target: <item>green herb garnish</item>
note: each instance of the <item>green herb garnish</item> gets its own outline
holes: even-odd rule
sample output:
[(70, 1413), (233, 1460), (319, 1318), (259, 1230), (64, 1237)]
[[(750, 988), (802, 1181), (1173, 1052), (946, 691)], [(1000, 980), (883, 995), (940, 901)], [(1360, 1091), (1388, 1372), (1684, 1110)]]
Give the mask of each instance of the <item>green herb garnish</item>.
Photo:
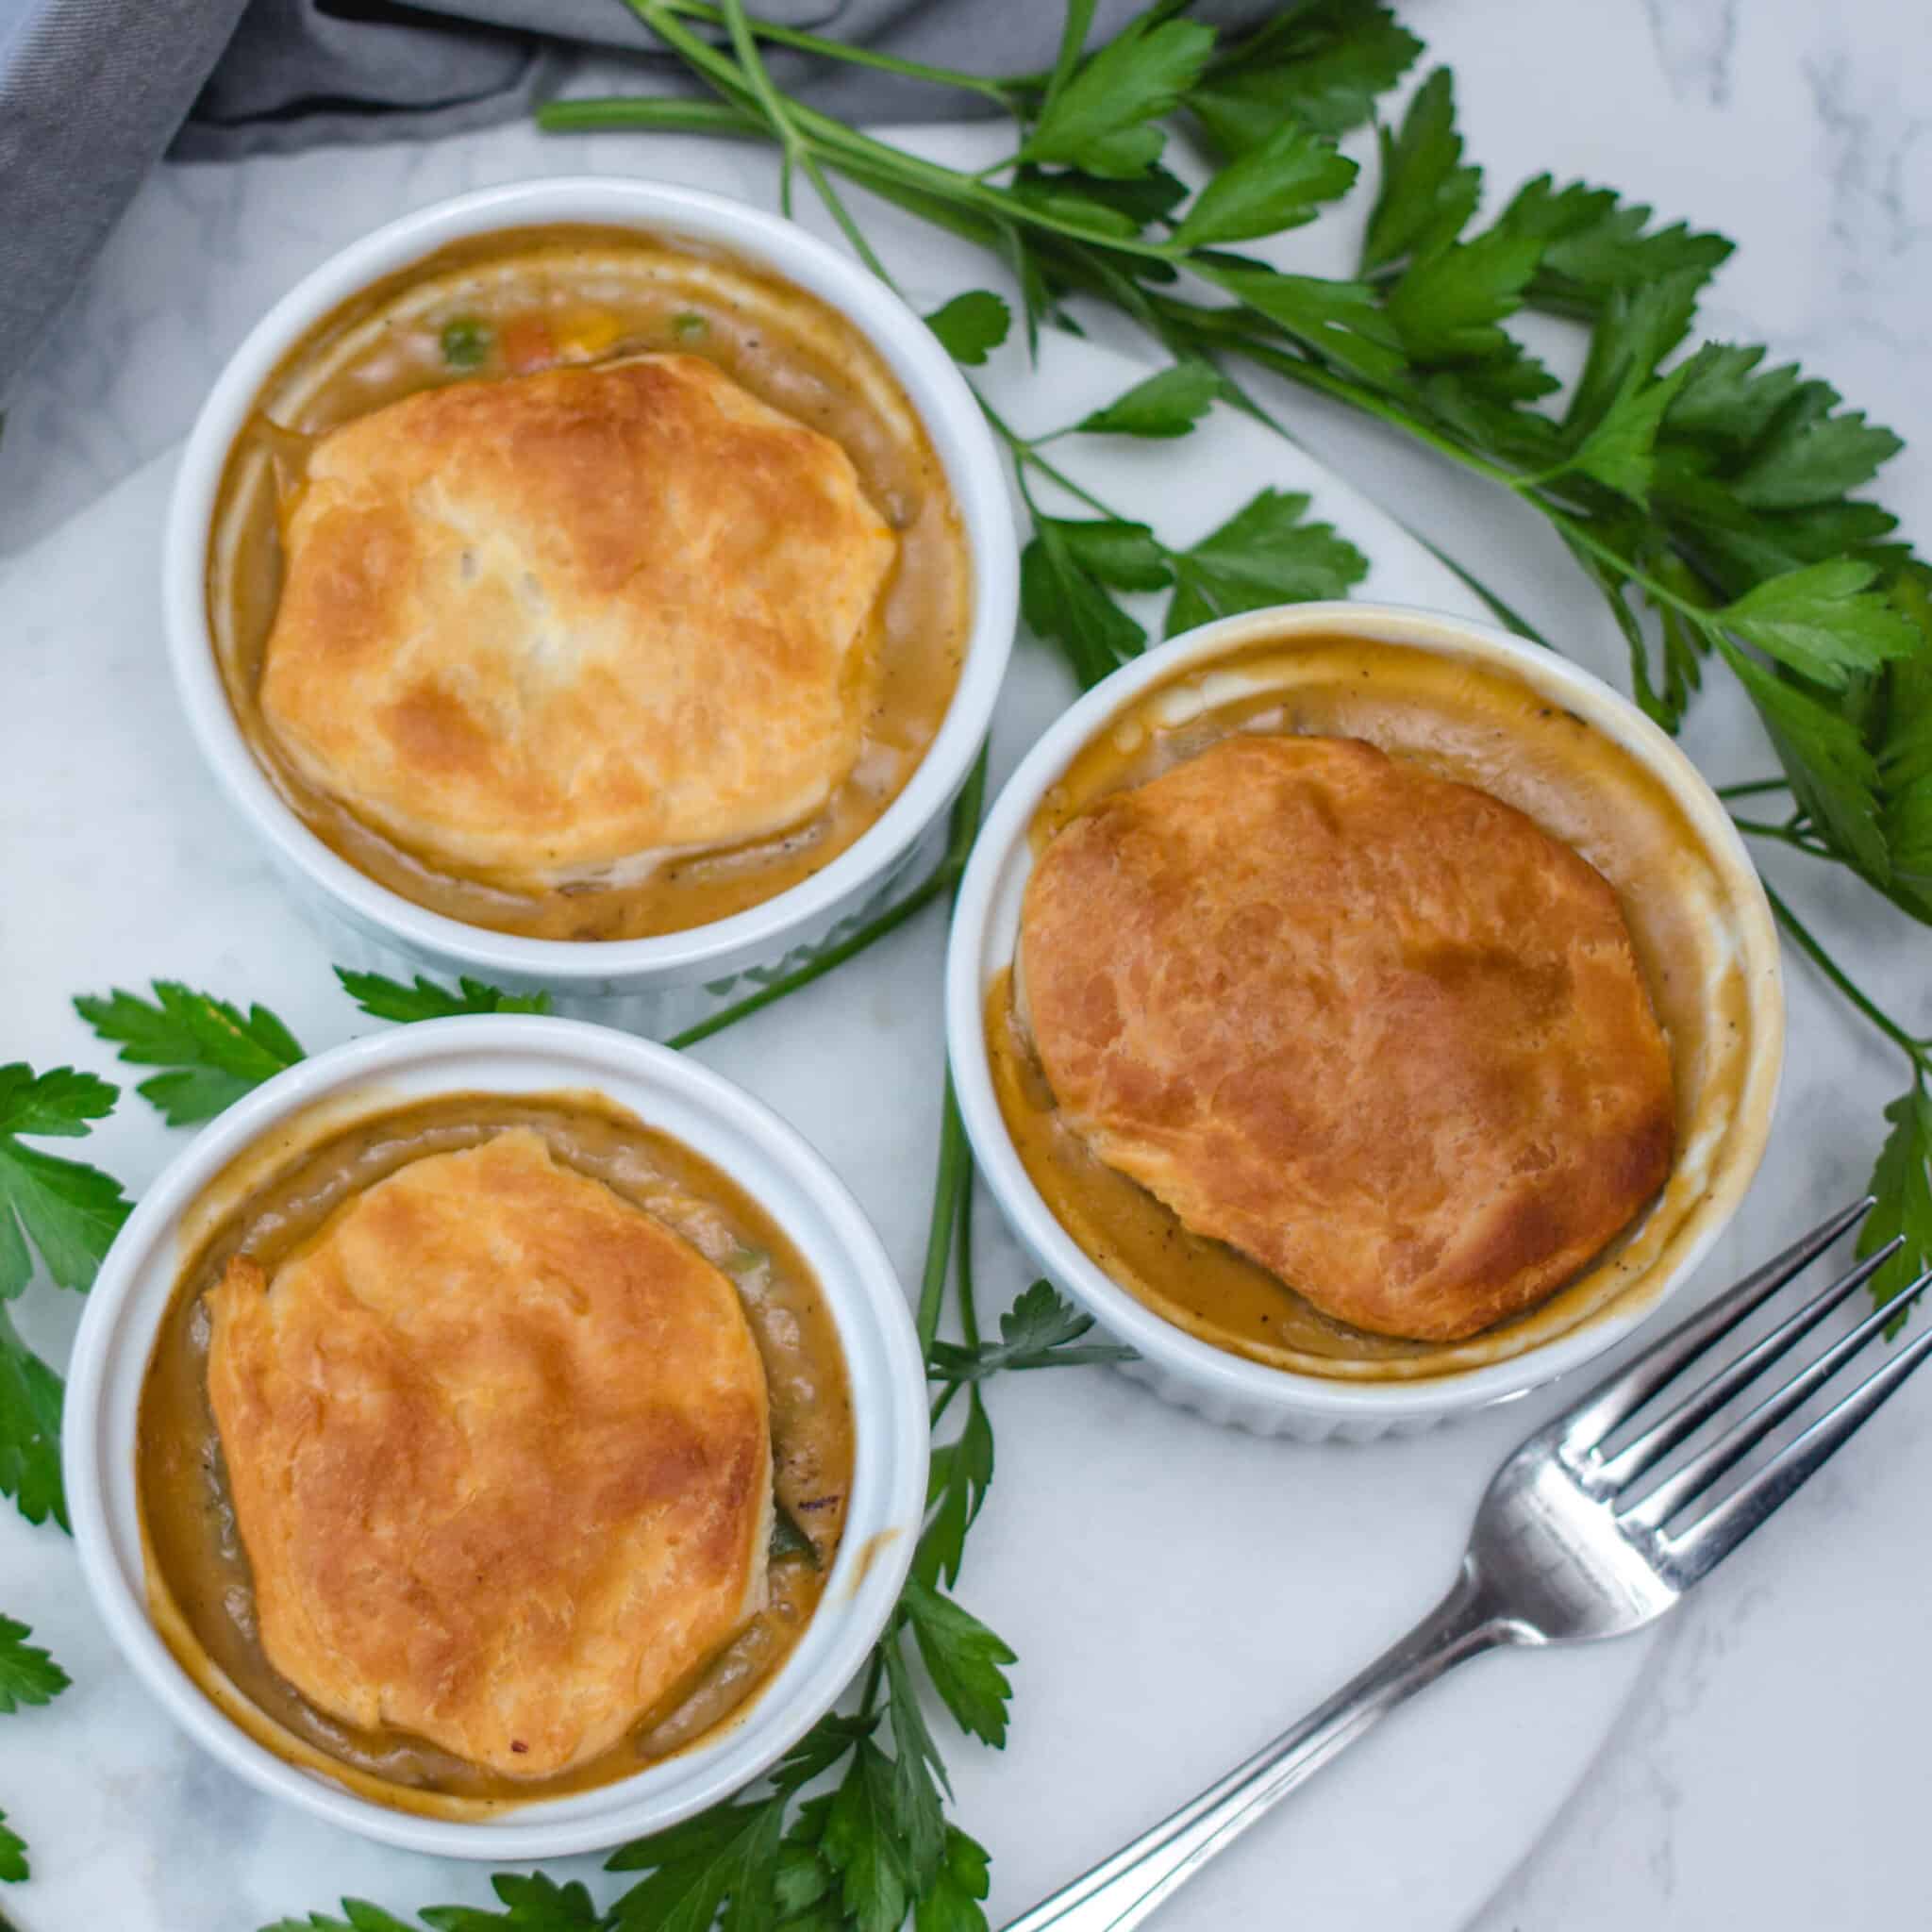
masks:
[(459, 978), (456, 991), (419, 974), (408, 986), (372, 973), (360, 973), (335, 967), (338, 980), (362, 1011), (381, 1020), (405, 1023), (471, 1014), (498, 1013), (548, 1014), (551, 1010), (551, 998), (546, 992), (513, 994), (466, 975)]
[(77, 1013), (102, 1039), (122, 1044), (119, 1058), (125, 1063), (172, 1069), (142, 1082), (137, 1091), (162, 1113), (169, 1124), (189, 1124), (213, 1118), (244, 1093), (305, 1058), (302, 1047), (277, 1015), (258, 1004), (244, 1015), (234, 1006), (174, 981), (153, 981), (153, 1001), (116, 988), (108, 996), (79, 996), (74, 1002)]
[[(257, 1003), (244, 1014), (237, 1006), (177, 982), (156, 980), (151, 1001), (118, 988), (106, 996), (76, 996), (75, 1009), (101, 1039), (120, 1045), (122, 1061), (170, 1069), (141, 1083), (136, 1091), (158, 1109), (170, 1125), (192, 1124), (214, 1117), (246, 1092), (306, 1058), (305, 1050), (277, 1014)], [(459, 1015), (502, 1012), (546, 1014), (552, 1006), (548, 993), (512, 994), (465, 975), (455, 990), (419, 974), (411, 984), (337, 967), (336, 977), (363, 1012), (386, 1021), (408, 1023)]]
[(672, 331), (676, 340), (685, 342), (693, 342), (703, 340), (708, 333), (709, 324), (705, 316), (692, 310), (675, 314), (672, 322)]
[(0, 1613), (0, 1715), (11, 1714), (23, 1707), (44, 1705), (71, 1683), (69, 1677), (45, 1651), (25, 1641), (31, 1634), (29, 1627)]
[[(1082, 302), (1113, 311), (1171, 358), (1171, 367), (1067, 429), (1029, 438), (986, 410), (1012, 457), (1033, 531), (1023, 562), (1023, 614), (1089, 685), (1145, 647), (1148, 633), (1123, 597), (1173, 587), (1165, 630), (1292, 596), (1341, 594), (1361, 575), (1360, 558), (1297, 499), (1271, 491), (1189, 550), (1112, 508), (1057, 467), (1042, 446), (1070, 433), (1177, 436), (1218, 398), (1287, 433), (1253, 383), (1255, 371), (1372, 417), (1514, 499), (1557, 533), (1626, 638), (1633, 697), (1674, 731), (1710, 674), (1731, 677), (1759, 713), (1779, 775), (1748, 780), (1734, 795), (1788, 794), (1786, 816), (1738, 816), (1741, 830), (1850, 870), (1916, 920), (1932, 924), (1932, 571), (1895, 537), (1896, 518), (1858, 493), (1901, 444), (1821, 382), (1747, 344), (1692, 341), (1697, 299), (1732, 244), (1592, 185), (1535, 177), (1481, 224), (1482, 171), (1466, 157), (1448, 70), (1433, 71), (1378, 137), (1367, 184), (1329, 142), (1365, 122), (1423, 48), (1378, 0), (1317, 0), (1230, 42), (1156, 4), (1107, 47), (1082, 54), (1094, 8), (1074, 0), (1052, 73), (999, 78), (922, 67), (918, 77), (992, 102), (1011, 118), (1018, 140), (1006, 162), (972, 174), (935, 163), (785, 97), (765, 71), (761, 42), (890, 66), (881, 57), (751, 19), (741, 0), (628, 0), (634, 13), (716, 96), (709, 104), (613, 99), (552, 104), (539, 117), (546, 128), (678, 128), (772, 140), (813, 186), (863, 261), (891, 279), (845, 202), (837, 176), (986, 247), (1010, 275), (1029, 340)], [(1369, 200), (1357, 268), (1341, 278), (1284, 273), (1230, 247), (1295, 226), (1341, 199)], [(1887, 1281), (1932, 1261), (1932, 1236), (1894, 1176), (1924, 1174), (1910, 1107), (1894, 1112), (1873, 1227), (1903, 1225), (1908, 1249)], [(1910, 1061), (1913, 1096), (1926, 1084), (1926, 1043), (1857, 990), (1780, 900), (1786, 933)], [(1510, 325), (1529, 310), (1567, 319), (1588, 331), (1583, 372), (1570, 398)], [(971, 365), (997, 342), (999, 295), (978, 291), (939, 310), (941, 339)], [(1192, 199), (1160, 159), (1173, 116), (1206, 131), (1222, 165)], [(1506, 625), (1537, 634), (1495, 591), (1444, 557)]]
[[(1295, 496), (1266, 489), (1218, 529), (1187, 546), (1119, 513), (1059, 469), (1046, 446), (1072, 434), (1180, 438), (1218, 401), (1282, 428), (1250, 383), (1256, 370), (1371, 416), (1513, 497), (1556, 531), (1624, 631), (1637, 701), (1674, 729), (1710, 672), (1734, 678), (1761, 715), (1779, 772), (1727, 789), (1732, 799), (1788, 796), (1788, 816), (1738, 819), (1746, 833), (1850, 869), (1918, 921), (1932, 923), (1932, 579), (1879, 507), (1856, 496), (1898, 444), (1821, 383), (1740, 344), (1686, 348), (1699, 291), (1730, 246), (1598, 188), (1537, 177), (1480, 227), (1481, 172), (1465, 158), (1448, 73), (1431, 75), (1378, 142), (1371, 186), (1328, 143), (1365, 122), (1423, 49), (1378, 0), (1314, 0), (1232, 43), (1158, 3), (1108, 47), (1084, 54), (1092, 0), (1071, 0), (1060, 54), (1050, 74), (997, 78), (912, 63), (749, 17), (741, 0), (628, 0), (638, 17), (718, 98), (558, 102), (541, 114), (547, 128), (653, 127), (776, 141), (784, 202), (802, 174), (866, 263), (891, 278), (834, 183), (836, 175), (986, 246), (1010, 275), (1027, 341), (1082, 301), (1112, 308), (1160, 346), (1172, 366), (1075, 424), (1029, 438), (987, 412), (1013, 459), (1032, 527), (1024, 562), (1024, 614), (1089, 685), (1146, 645), (1123, 595), (1168, 591), (1167, 630), (1287, 598), (1344, 594), (1365, 570), (1360, 555)], [(582, 1886), (499, 1876), (500, 1913), (431, 1907), (419, 1919), (435, 1932), (596, 1932), (652, 1927), (890, 1932), (915, 1909), (921, 1932), (984, 1932), (986, 1853), (944, 1817), (945, 1774), (919, 1705), (914, 1661), (961, 1728), (997, 1743), (1008, 1723), (1009, 1650), (951, 1597), (996, 1460), (984, 1389), (1004, 1370), (1090, 1363), (1119, 1352), (1086, 1341), (1085, 1318), (1037, 1283), (982, 1342), (972, 1277), (972, 1164), (949, 1092), (918, 1314), (939, 1423), (957, 1400), (964, 1424), (938, 1445), (913, 1579), (864, 1677), (855, 1712), (824, 1718), (758, 1790), (613, 1856), (610, 1870), (646, 1874), (601, 1912)], [(1012, 117), (1016, 145), (1005, 164), (972, 175), (927, 161), (787, 98), (764, 68), (763, 43), (889, 69), (973, 94)], [(1889, 1294), (1932, 1255), (1932, 1047), (1869, 999), (1779, 896), (1773, 899), (1790, 939), (1910, 1063), (1910, 1087), (1890, 1109), (1864, 1243), (1904, 1231), (1908, 1250), (1874, 1285)], [(947, 858), (924, 882), (844, 941), (679, 1036), (689, 1046), (824, 975), (953, 891), (977, 823), (983, 766), (956, 811)], [(1339, 279), (1281, 273), (1229, 247), (1297, 225), (1349, 193), (1371, 200), (1357, 270)], [(955, 359), (978, 367), (1010, 326), (1005, 297), (974, 290), (928, 318)], [(1527, 309), (1588, 327), (1587, 365), (1570, 401), (1508, 325)], [(1159, 158), (1174, 114), (1207, 132), (1224, 165), (1193, 199)], [(279, 1931), (414, 1932), (415, 1924), (359, 1902)], [(1513, 629), (1536, 635), (1502, 597), (1444, 558)], [(959, 1339), (939, 1337), (950, 1292)]]
[(474, 317), (460, 317), (448, 322), (441, 330), (439, 340), (444, 363), (450, 368), (466, 371), (481, 368), (493, 351), (494, 334), (486, 324)]
[[(32, 1276), (34, 1252), (57, 1286), (85, 1290), (131, 1208), (116, 1181), (99, 1170), (25, 1147), (19, 1137), (83, 1138), (114, 1106), (119, 1091), (93, 1075), (60, 1067), (40, 1075), (19, 1062), (0, 1068), (0, 1491), (10, 1496), (28, 1522), (39, 1524), (51, 1516), (64, 1530), (68, 1524), (58, 1456), (62, 1380), (20, 1339), (7, 1307), (24, 1292)], [(0, 1716), (47, 1704), (70, 1680), (46, 1651), (26, 1641), (31, 1633), (26, 1625), (0, 1613)], [(25, 1842), (0, 1813), (0, 1881), (18, 1882), (30, 1876)]]

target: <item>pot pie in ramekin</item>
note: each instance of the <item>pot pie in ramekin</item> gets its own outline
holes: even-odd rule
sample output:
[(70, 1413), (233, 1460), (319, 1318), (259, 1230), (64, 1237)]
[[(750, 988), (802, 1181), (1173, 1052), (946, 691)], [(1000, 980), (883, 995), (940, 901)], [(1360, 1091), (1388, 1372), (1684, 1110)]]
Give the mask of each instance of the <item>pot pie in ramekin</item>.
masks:
[(473, 194), (391, 225), (320, 269), (259, 325), (225, 373), (192, 437), (171, 519), (166, 599), (177, 678), (204, 751), (310, 900), (412, 963), (591, 997), (697, 985), (820, 942), (904, 869), (964, 777), (984, 730), (1011, 637), (1015, 570), (1004, 476), (971, 394), (926, 327), (860, 268), (791, 225), (715, 197), (630, 181), (558, 181)]
[(1141, 1372), (1193, 1406), (1270, 1430), (1373, 1432), (1521, 1391), (1609, 1344), (1686, 1274), (1741, 1195), (1762, 1150), (1781, 1056), (1782, 1008), (1775, 941), (1762, 891), (1717, 800), (1665, 736), (1593, 677), (1478, 625), (1372, 607), (1317, 606), (1265, 612), (1206, 627), (1107, 680), (1037, 745), (995, 807), (963, 888), (949, 969), (949, 1034), (963, 1113), (989, 1182), (1043, 1264), (1148, 1358)]
[[(137, 1229), (95, 1327), (132, 1293), (141, 1309), (104, 1381), (100, 1344), (82, 1341), (75, 1524), (117, 1636), (172, 1704), (241, 1771), (377, 1837), (477, 1856), (533, 1856), (610, 1842), (695, 1807), (722, 1774), (742, 1783), (825, 1708), (876, 1629), (908, 1557), (923, 1491), (923, 1388), (901, 1297), (864, 1225), (803, 1150), (723, 1083), (650, 1048), (555, 1021), (443, 1022), (320, 1058), (250, 1100), (254, 1130), (160, 1191), (173, 1230)], [(100, 1462), (102, 1404), (132, 1412), (125, 1469)], [(608, 1070), (595, 1085), (570, 1083), (588, 1062)]]

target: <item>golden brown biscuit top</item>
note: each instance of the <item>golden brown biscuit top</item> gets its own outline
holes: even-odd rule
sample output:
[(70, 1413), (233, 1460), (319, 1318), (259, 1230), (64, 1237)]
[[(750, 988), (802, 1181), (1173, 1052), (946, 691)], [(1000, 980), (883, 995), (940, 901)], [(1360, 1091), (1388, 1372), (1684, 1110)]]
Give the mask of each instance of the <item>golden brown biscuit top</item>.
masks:
[(1024, 894), (1020, 956), (1026, 1018), (1058, 1107), (1101, 1159), (1148, 1188), (1191, 1229), (1243, 1250), (1330, 1315), (1369, 1331), (1424, 1340), (1457, 1340), (1537, 1303), (1571, 1276), (1629, 1222), (1668, 1175), (1674, 1140), (1671, 1064), (1613, 891), (1588, 863), (1513, 808), (1351, 739), (1238, 734), (1074, 820), (1042, 852)]
[(595, 875), (668, 852), (727, 846), (771, 836), (809, 819), (851, 772), (858, 755), (874, 609), (898, 549), (839, 443), (758, 401), (701, 357), (658, 355), (421, 391), (342, 425), (321, 440), (285, 525), (286, 580), (266, 651), (259, 702), (270, 732), (304, 778), (394, 841), (441, 868), (527, 889)]
[(212, 1294), (208, 1383), (266, 1658), (311, 1705), (366, 1729), (395, 1728), (510, 1777), (546, 1777), (600, 1755), (711, 1656), (762, 1603), (773, 1471), (764, 1372), (733, 1285), (676, 1234), (598, 1182), (556, 1164), (537, 1133), (513, 1128), (471, 1150), (423, 1158), (363, 1191), (267, 1281), (257, 1263), (238, 1257)]

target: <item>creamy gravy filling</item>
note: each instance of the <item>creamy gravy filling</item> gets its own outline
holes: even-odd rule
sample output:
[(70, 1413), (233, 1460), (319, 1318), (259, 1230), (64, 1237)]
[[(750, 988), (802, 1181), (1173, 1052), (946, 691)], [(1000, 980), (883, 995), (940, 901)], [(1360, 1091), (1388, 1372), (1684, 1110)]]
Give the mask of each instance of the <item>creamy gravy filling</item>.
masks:
[(1062, 1225), (1111, 1278), (1174, 1324), (1224, 1350), (1275, 1367), (1347, 1379), (1405, 1379), (1461, 1371), (1523, 1353), (1618, 1305), (1653, 1293), (1703, 1219), (1700, 1211), (1733, 1150), (1761, 1132), (1769, 1093), (1746, 1106), (1757, 1041), (1751, 967), (1740, 939), (1744, 916), (1725, 874), (1664, 784), (1613, 739), (1504, 671), (1420, 650), (1343, 637), (1253, 646), (1209, 667), (1193, 667), (1135, 700), (1086, 746), (1044, 798), (1028, 829), (1036, 856), (1061, 827), (1113, 791), (1142, 783), (1236, 730), (1355, 737), (1514, 805), (1591, 863), (1614, 888), (1672, 1057), (1677, 1150), (1672, 1174), (1657, 1200), (1582, 1272), (1538, 1308), (1462, 1342), (1440, 1345), (1370, 1335), (1324, 1315), (1269, 1272), (1224, 1244), (1194, 1235), (1154, 1195), (1101, 1162), (1062, 1121), (1030, 1041), (1010, 970), (998, 974), (985, 1000), (987, 1037), (998, 1103), (1024, 1166)]
[[(857, 329), (812, 295), (691, 242), (667, 243), (627, 230), (563, 227), (511, 231), (454, 245), (365, 291), (316, 326), (267, 382), (225, 469), (210, 541), (206, 591), (217, 657), (232, 709), (257, 758), (285, 801), (339, 856), (404, 898), (473, 925), (552, 940), (618, 940), (691, 928), (748, 909), (809, 876), (856, 841), (902, 791), (938, 733), (959, 675), (971, 621), (971, 560), (962, 525), (935, 449), (889, 368)], [(562, 344), (597, 342), (595, 354), (564, 353), (565, 363), (670, 350), (707, 357), (755, 396), (837, 441), (851, 458), (868, 497), (894, 532), (900, 551), (851, 673), (863, 681), (863, 732), (858, 762), (820, 812), (777, 836), (718, 851), (656, 853), (529, 894), (437, 869), (384, 837), (294, 771), (264, 724), (258, 700), (263, 655), (282, 587), (281, 519), (301, 486), (308, 448), (325, 431), (409, 394), (455, 381), (494, 379), (509, 371), (449, 367), (442, 331), (473, 320), (498, 342), (539, 325)]]
[[(459, 1819), (609, 1783), (686, 1748), (747, 1707), (790, 1654), (814, 1613), (841, 1539), (855, 1460), (850, 1394), (836, 1331), (812, 1272), (770, 1216), (709, 1162), (594, 1095), (506, 1096), (464, 1093), (384, 1113), (340, 1129), (269, 1175), (250, 1174), (240, 1197), (202, 1234), (181, 1273), (149, 1359), (140, 1407), (137, 1476), (152, 1616), (177, 1660), (209, 1697), (275, 1754), (394, 1808)], [(248, 1560), (240, 1541), (207, 1384), (209, 1324), (204, 1299), (235, 1254), (253, 1257), (270, 1273), (308, 1244), (341, 1204), (415, 1159), (476, 1144), (509, 1126), (534, 1127), (561, 1163), (599, 1180), (679, 1232), (736, 1282), (768, 1378), (776, 1502), (813, 1547), (771, 1560), (769, 1604), (610, 1751), (551, 1780), (504, 1779), (398, 1729), (360, 1730), (313, 1707), (271, 1668), (258, 1644)]]

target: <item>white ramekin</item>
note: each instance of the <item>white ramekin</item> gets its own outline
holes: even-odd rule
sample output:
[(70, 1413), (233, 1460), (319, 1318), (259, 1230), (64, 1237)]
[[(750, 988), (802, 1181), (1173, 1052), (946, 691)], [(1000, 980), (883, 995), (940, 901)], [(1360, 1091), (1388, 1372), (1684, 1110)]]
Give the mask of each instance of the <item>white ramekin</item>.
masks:
[[(106, 1624), (138, 1676), (190, 1735), (223, 1764), (258, 1788), (361, 1835), (425, 1853), (517, 1862), (606, 1848), (691, 1816), (758, 1776), (825, 1712), (862, 1663), (891, 1612), (908, 1568), (924, 1512), (928, 1455), (924, 1372), (902, 1289), (877, 1237), (847, 1189), (793, 1129), (729, 1082), (682, 1056), (613, 1031), (566, 1020), (489, 1015), (407, 1025), (323, 1054), (279, 1075), (221, 1115), (153, 1183), (117, 1239), (91, 1294), (70, 1368), (63, 1431), (65, 1484), (84, 1577)], [(522, 1807), (484, 1823), (417, 1817), (366, 1800), (269, 1752), (226, 1717), (181, 1668), (149, 1620), (134, 1469), (138, 1407), (151, 1348), (180, 1268), (184, 1214), (234, 1159), (267, 1144), (319, 1107), (334, 1121), (444, 1092), (595, 1090), (716, 1163), (774, 1216), (817, 1274), (844, 1353), (855, 1417), (856, 1470), (844, 1537), (814, 1618), (793, 1653), (748, 1709), (683, 1754), (597, 1790)]]
[[(1693, 1271), (1730, 1219), (1756, 1173), (1769, 1128), (1782, 1063), (1783, 997), (1776, 935), (1760, 883), (1726, 811), (1679, 747), (1626, 700), (1591, 674), (1487, 624), (1407, 608), (1336, 602), (1286, 607), (1212, 623), (1174, 640), (1113, 674), (1075, 704), (1038, 741), (995, 801), (961, 884), (950, 944), (945, 992), (950, 1059), (961, 1114), (981, 1173), (1014, 1229), (1042, 1269), (1141, 1357), (1125, 1370), (1168, 1400), (1216, 1422), (1308, 1441), (1416, 1432), (1453, 1416), (1525, 1393), (1602, 1354), (1651, 1315)], [(1353, 1381), (1294, 1372), (1239, 1357), (1173, 1325), (1112, 1280), (1066, 1231), (1033, 1184), (1009, 1137), (993, 1088), (983, 1019), (991, 982), (1014, 958), (1022, 896), (1032, 863), (1026, 831), (1046, 792), (1116, 712), (1177, 672), (1257, 643), (1342, 635), (1421, 648), (1507, 670), (1609, 737), (1660, 780), (1694, 828), (1734, 894), (1758, 1043), (1739, 1105), (1740, 1143), (1693, 1213), (1691, 1233), (1664, 1279), (1640, 1298), (1627, 1295), (1555, 1338), (1511, 1357), (1465, 1371), (1404, 1381)]]
[[(985, 735), (1010, 649), (1016, 612), (1016, 544), (1002, 460), (973, 395), (945, 351), (917, 316), (864, 268), (791, 222), (723, 196), (645, 181), (584, 177), (532, 181), (475, 192), (407, 215), (355, 242), (311, 272), (254, 327), (218, 378), (189, 437), (171, 503), (163, 556), (163, 605), (174, 675), (195, 740), (217, 778), (345, 965), (473, 974), (520, 991), (549, 991), (564, 1009), (648, 1031), (667, 1032), (695, 1017), (735, 974), (796, 962), (880, 899), (939, 839), (939, 822), (961, 786)], [(217, 667), (204, 586), (211, 520), (226, 457), (256, 398), (283, 358), (317, 322), (366, 286), (462, 238), (534, 225), (571, 223), (622, 226), (717, 246), (804, 288), (852, 322), (890, 366), (933, 441), (965, 526), (972, 560), (973, 622), (958, 684), (937, 738), (903, 791), (863, 835), (817, 874), (753, 908), (691, 930), (638, 940), (581, 943), (495, 933), (433, 912), (381, 886), (334, 853), (280, 798), (239, 730)]]

